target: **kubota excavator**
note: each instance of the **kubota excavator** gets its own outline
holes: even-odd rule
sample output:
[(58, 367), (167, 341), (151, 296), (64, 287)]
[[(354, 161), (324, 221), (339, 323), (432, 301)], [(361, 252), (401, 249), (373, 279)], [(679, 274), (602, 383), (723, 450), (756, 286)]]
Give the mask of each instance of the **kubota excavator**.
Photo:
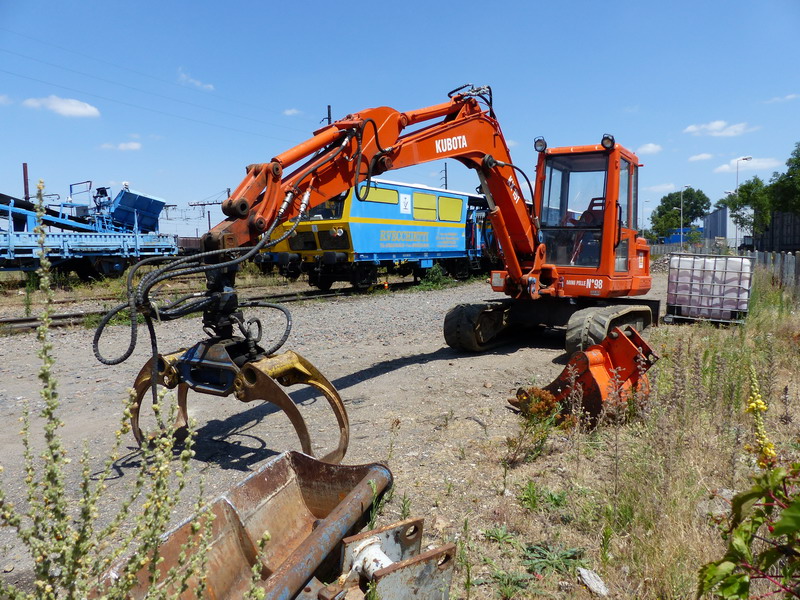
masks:
[[(130, 423), (140, 445), (150, 438), (140, 425), (142, 399), (151, 390), (155, 415), (162, 414), (157, 387), (178, 388), (175, 435), (187, 434), (187, 390), (219, 396), (234, 395), (239, 401), (268, 400), (284, 411), (296, 429), (304, 454), (315, 456), (308, 429), (295, 403), (281, 388), (302, 382), (326, 396), (340, 428), (338, 445), (315, 464), (292, 455), (251, 479), (243, 496), (243, 518), (230, 517), (230, 499), (220, 501), (218, 509), (227, 515), (214, 542), (223, 563), (221, 590), (233, 585), (224, 577), (252, 572), (264, 523), (277, 523), (270, 554), (262, 562), (262, 585), (269, 598), (338, 598), (367, 576), (383, 598), (431, 597), (449, 585), (454, 553), (452, 545), (414, 557), (378, 549), (380, 539), (404, 538), (411, 549), (419, 538), (419, 525), (406, 523), (351, 539), (353, 549), (336, 584), (327, 587), (307, 584), (340, 540), (355, 528), (371, 486), (373, 498), (392, 478), (387, 472), (379, 489), (375, 477), (353, 467), (331, 467), (343, 459), (349, 442), (349, 420), (336, 389), (307, 361), (293, 352), (275, 353), (288, 337), (292, 319), (283, 307), (253, 300), (239, 300), (234, 281), (240, 263), (294, 233), (292, 226), (272, 240), (278, 224), (294, 221), (309, 209), (353, 187), (362, 200), (370, 187), (358, 185), (383, 172), (439, 159), (455, 159), (476, 172), (490, 208), (490, 217), (506, 268), (491, 273), (491, 286), (509, 296), (506, 301), (485, 305), (458, 305), (446, 315), (444, 337), (453, 348), (476, 351), (491, 347), (520, 325), (567, 326), (568, 350), (585, 350), (572, 356), (573, 369), (547, 389), (562, 396), (569, 379), (574, 379), (603, 402), (611, 383), (622, 393), (634, 386), (654, 357), (644, 341), (627, 325), (648, 326), (657, 316), (657, 307), (628, 297), (645, 294), (651, 287), (648, 243), (636, 235), (638, 158), (605, 134), (598, 145), (548, 149), (543, 139), (534, 140), (539, 155), (534, 188), (520, 167), (514, 164), (492, 107), (491, 88), (466, 86), (450, 92), (448, 102), (404, 113), (385, 107), (367, 109), (321, 128), (308, 140), (265, 163), (250, 165), (245, 178), (221, 207), (228, 218), (203, 237), (203, 252), (158, 266), (133, 283), (138, 267), (155, 261), (148, 258), (128, 272), (129, 302), (112, 310), (101, 321), (94, 338), (94, 354), (104, 364), (117, 364), (127, 359), (135, 348), (137, 319), (131, 318), (131, 343), (118, 358), (104, 358), (98, 343), (105, 327), (117, 313), (127, 309), (143, 318), (151, 335), (153, 355), (137, 376)], [(200, 311), (208, 338), (172, 354), (160, 355), (155, 341), (154, 320), (174, 319)], [(198, 273), (206, 274), (207, 290), (161, 305), (150, 295), (154, 288), (170, 278)], [(261, 346), (262, 326), (257, 319), (245, 320), (241, 308), (259, 305), (284, 311), (287, 321), (283, 334), (266, 348)], [(314, 501), (315, 493), (337, 475), (349, 480), (337, 496), (346, 500)], [(305, 484), (312, 492), (283, 492), (302, 477), (285, 466), (290, 462), (298, 473), (312, 472)], [(303, 523), (281, 516), (294, 506), (308, 506)], [(391, 595), (399, 579), (412, 587), (411, 594)], [(230, 543), (243, 550), (238, 556), (227, 552)], [(525, 190), (519, 185), (518, 174), (527, 182)]]
[[(641, 331), (658, 317), (658, 303), (632, 299), (651, 288), (649, 246), (636, 232), (638, 158), (606, 133), (599, 144), (548, 149), (542, 137), (533, 144), (539, 154), (534, 187), (520, 167), (514, 164), (492, 106), (491, 88), (465, 86), (450, 92), (448, 102), (404, 113), (388, 107), (365, 109), (319, 129), (310, 139), (274, 157), (270, 162), (247, 166), (247, 175), (221, 207), (227, 218), (203, 237), (203, 253), (174, 261), (142, 277), (128, 303), (130, 310), (164, 320), (202, 311), (205, 330), (211, 336), (187, 351), (153, 359), (136, 380), (140, 395), (155, 382), (181, 384), (179, 399), (185, 405), (185, 387), (222, 396), (234, 393), (244, 402), (263, 394), (264, 381), (299, 379), (324, 391), (343, 430), (339, 448), (329, 459), (343, 457), (347, 434), (346, 416), (332, 386), (311, 366), (298, 359), (283, 360), (279, 366), (260, 364), (286, 340), (291, 322), (287, 314), (287, 331), (268, 351), (258, 346), (262, 327), (256, 320), (244, 321), (241, 308), (259, 303), (239, 301), (234, 286), (239, 263), (294, 233), (292, 226), (275, 239), (270, 238), (281, 222), (296, 222), (307, 210), (353, 187), (362, 200), (369, 192), (368, 179), (388, 171), (439, 159), (455, 159), (476, 172), (490, 209), (489, 215), (506, 269), (491, 272), (491, 287), (509, 296), (505, 301), (479, 305), (458, 305), (447, 314), (444, 324), (445, 341), (453, 348), (474, 351), (484, 350), (502, 341), (504, 332), (530, 325), (567, 326), (566, 345), (570, 354), (601, 342), (616, 327), (633, 326)], [(166, 306), (154, 307), (149, 290), (168, 278), (200, 272), (207, 273), (207, 291), (201, 296), (189, 296)], [(95, 338), (95, 353), (102, 362), (113, 365), (129, 357), (135, 340), (135, 319), (131, 319), (132, 345), (119, 359), (104, 359), (96, 344), (114, 310), (101, 323)], [(271, 400), (287, 411), (294, 410), (292, 403), (278, 394)], [(301, 431), (299, 414), (291, 417), (305, 441), (309, 436)], [(519, 184), (518, 173), (526, 182), (525, 189)], [(144, 439), (133, 423), (139, 443)], [(282, 369), (294, 372), (288, 379)]]
[[(501, 341), (503, 332), (516, 325), (567, 326), (567, 349), (570, 353), (602, 340), (612, 327), (633, 324), (640, 329), (649, 326), (654, 318), (652, 302), (632, 302), (627, 298), (647, 293), (651, 287), (649, 246), (636, 232), (638, 158), (605, 134), (600, 144), (549, 149), (541, 137), (534, 142), (539, 155), (534, 189), (524, 172), (512, 162), (507, 144), (492, 108), (490, 87), (454, 89), (448, 102), (418, 110), (401, 112), (385, 107), (363, 110), (318, 130), (312, 138), (265, 163), (248, 166), (246, 178), (222, 205), (228, 219), (214, 228), (205, 240), (205, 249), (220, 249), (263, 244), (275, 226), (383, 172), (440, 159), (455, 159), (476, 172), (490, 208), (490, 217), (506, 267), (491, 274), (491, 288), (509, 295), (511, 301), (482, 306), (460, 305), (448, 313), (444, 326), (445, 339), (452, 348), (479, 351)], [(526, 180), (527, 190), (520, 187), (518, 173)]]

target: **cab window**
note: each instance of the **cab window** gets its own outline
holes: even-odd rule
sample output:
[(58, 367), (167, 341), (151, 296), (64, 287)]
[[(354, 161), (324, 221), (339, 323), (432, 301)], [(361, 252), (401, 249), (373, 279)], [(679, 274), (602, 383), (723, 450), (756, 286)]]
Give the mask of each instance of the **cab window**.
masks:
[(618, 202), (622, 210), (622, 219), (625, 226), (630, 228), (632, 219), (630, 197), (630, 190), (631, 164), (623, 158), (620, 162), (619, 189)]

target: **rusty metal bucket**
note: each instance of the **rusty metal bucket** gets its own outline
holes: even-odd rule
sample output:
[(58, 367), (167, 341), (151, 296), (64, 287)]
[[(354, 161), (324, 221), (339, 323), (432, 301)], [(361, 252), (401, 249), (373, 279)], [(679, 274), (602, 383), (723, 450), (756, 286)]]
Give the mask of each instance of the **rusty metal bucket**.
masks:
[[(339, 578), (347, 555), (340, 542), (359, 531), (365, 524), (380, 495), (392, 485), (392, 475), (388, 468), (378, 463), (356, 466), (331, 465), (297, 452), (288, 452), (279, 455), (212, 503), (209, 509), (214, 515), (207, 561), (204, 598), (242, 598), (253, 582), (253, 566), (259, 563), (260, 577), (255, 584), (264, 590), (266, 599), (317, 598), (344, 598), (347, 590), (323, 585)], [(178, 558), (189, 540), (200, 535), (193, 526), (197, 514), (167, 534), (159, 549), (159, 556), (164, 558), (157, 581), (151, 585), (148, 565), (139, 571), (137, 584), (128, 596), (133, 600), (144, 598), (153, 588), (175, 590), (176, 583), (166, 576), (170, 569), (183, 570)], [(451, 543), (430, 559), (438, 588), (445, 588), (444, 594), (436, 597), (447, 598), (455, 550)], [(421, 521), (410, 524), (404, 522), (392, 538), (418, 550), (421, 537)], [(390, 561), (408, 560), (415, 563), (417, 572), (430, 574), (431, 569), (420, 571), (418, 563), (425, 555), (411, 559), (405, 553), (391, 558), (385, 571), (397, 572), (398, 564)], [(188, 588), (181, 597), (194, 598), (202, 574), (192, 573), (188, 578)], [(120, 576), (123, 564), (105, 574), (108, 582)], [(385, 598), (428, 598), (411, 590), (412, 594), (390, 595)], [(259, 551), (259, 544), (267, 532), (270, 538)], [(345, 572), (340, 579), (344, 581), (348, 578)]]

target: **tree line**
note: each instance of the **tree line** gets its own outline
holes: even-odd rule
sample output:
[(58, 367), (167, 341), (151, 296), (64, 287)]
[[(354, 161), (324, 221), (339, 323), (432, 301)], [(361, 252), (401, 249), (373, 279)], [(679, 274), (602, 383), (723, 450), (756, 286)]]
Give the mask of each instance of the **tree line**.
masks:
[[(769, 225), (772, 212), (788, 212), (800, 214), (800, 142), (798, 142), (786, 163), (787, 169), (785, 173), (774, 172), (768, 183), (756, 176), (743, 182), (737, 189), (715, 203), (715, 209), (726, 207), (733, 222), (740, 229), (758, 235), (764, 232)], [(667, 236), (671, 230), (690, 227), (692, 223), (708, 214), (712, 203), (705, 193), (698, 189), (687, 187), (682, 190), (683, 204), (683, 218), (681, 222), (681, 191), (672, 192), (662, 197), (657, 208), (653, 212), (650, 219), (652, 229), (643, 231), (644, 235), (653, 241), (659, 237)]]

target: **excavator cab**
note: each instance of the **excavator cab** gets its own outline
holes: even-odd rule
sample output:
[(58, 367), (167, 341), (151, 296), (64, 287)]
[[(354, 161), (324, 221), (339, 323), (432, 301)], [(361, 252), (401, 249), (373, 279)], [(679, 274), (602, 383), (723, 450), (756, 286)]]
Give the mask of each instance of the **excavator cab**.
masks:
[[(612, 153), (603, 148), (586, 147), (546, 150), (541, 156), (541, 231), (546, 250), (546, 262), (559, 268), (559, 273), (570, 267), (582, 267), (602, 270), (601, 258), (607, 253), (614, 255), (614, 269), (605, 272), (615, 272), (618, 266), (626, 270), (628, 242), (623, 248), (625, 255), (615, 252), (621, 241), (630, 239), (623, 231), (629, 227), (631, 212), (636, 212), (631, 201), (637, 196), (631, 188), (631, 173), (637, 166), (628, 159), (617, 159), (612, 165)], [(615, 166), (624, 164), (624, 171), (616, 171)], [(615, 181), (617, 172), (623, 179)]]
[(600, 145), (544, 149), (540, 153), (537, 171), (537, 203), (541, 237), (546, 249), (545, 262), (555, 267), (560, 275), (577, 284), (577, 288), (565, 291), (572, 296), (598, 296), (602, 297), (643, 294), (650, 288), (649, 265), (649, 250), (645, 241), (637, 236), (636, 225), (638, 217), (638, 159), (634, 154), (614, 142), (613, 136), (606, 135)]

